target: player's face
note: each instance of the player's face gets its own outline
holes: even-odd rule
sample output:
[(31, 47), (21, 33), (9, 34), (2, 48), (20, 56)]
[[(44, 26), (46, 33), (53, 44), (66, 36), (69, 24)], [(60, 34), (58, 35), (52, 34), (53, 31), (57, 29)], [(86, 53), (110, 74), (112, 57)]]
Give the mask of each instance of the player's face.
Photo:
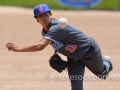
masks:
[(50, 15), (51, 17), (52, 13), (46, 12), (43, 13), (38, 15), (37, 18), (38, 23), (39, 23), (43, 26), (49, 25), (51, 18), (50, 20)]

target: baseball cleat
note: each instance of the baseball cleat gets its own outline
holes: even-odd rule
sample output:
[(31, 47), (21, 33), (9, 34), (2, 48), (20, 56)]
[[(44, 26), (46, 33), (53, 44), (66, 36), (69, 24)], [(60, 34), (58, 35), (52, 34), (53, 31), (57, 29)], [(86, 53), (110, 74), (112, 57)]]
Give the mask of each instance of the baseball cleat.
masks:
[(108, 73), (113, 69), (113, 67), (110, 57), (107, 55), (106, 55), (102, 58), (110, 64), (110, 67)]

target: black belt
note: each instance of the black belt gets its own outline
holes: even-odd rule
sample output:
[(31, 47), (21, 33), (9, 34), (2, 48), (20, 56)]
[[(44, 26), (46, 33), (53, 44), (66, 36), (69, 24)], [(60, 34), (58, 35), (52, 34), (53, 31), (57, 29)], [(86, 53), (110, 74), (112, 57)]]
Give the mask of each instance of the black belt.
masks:
[(86, 52), (87, 53), (83, 56), (85, 56), (91, 52), (94, 48), (93, 46), (90, 46)]

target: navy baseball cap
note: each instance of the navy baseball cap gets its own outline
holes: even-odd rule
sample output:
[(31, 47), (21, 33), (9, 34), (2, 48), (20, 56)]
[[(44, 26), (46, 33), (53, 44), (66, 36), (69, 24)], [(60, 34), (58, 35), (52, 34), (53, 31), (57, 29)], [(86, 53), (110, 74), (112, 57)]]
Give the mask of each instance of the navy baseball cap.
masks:
[(44, 12), (51, 12), (49, 7), (45, 4), (40, 4), (35, 7), (34, 8), (34, 18), (38, 17), (36, 16)]

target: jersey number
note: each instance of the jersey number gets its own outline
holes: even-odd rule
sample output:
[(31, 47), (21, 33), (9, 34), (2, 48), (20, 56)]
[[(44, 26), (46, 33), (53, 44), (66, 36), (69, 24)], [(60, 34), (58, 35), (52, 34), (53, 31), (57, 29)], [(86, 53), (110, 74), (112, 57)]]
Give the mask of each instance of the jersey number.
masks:
[(67, 50), (71, 53), (72, 53), (76, 50), (77, 46), (76, 45), (68, 44), (67, 43), (67, 47), (64, 49)]

